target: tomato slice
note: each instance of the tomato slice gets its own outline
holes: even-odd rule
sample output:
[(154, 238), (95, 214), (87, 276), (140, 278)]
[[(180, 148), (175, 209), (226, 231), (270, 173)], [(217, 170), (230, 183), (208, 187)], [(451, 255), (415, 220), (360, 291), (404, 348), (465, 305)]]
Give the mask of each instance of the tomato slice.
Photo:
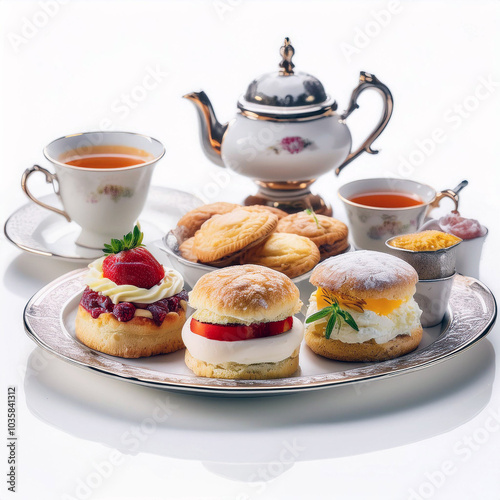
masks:
[(235, 324), (227, 325), (222, 325), (200, 322), (195, 319), (191, 319), (190, 327), (192, 332), (199, 335), (212, 340), (227, 341), (237, 341), (272, 336), (287, 332), (292, 328), (293, 322), (293, 317), (291, 316), (281, 321), (265, 323), (260, 323), (248, 325), (239, 325)]

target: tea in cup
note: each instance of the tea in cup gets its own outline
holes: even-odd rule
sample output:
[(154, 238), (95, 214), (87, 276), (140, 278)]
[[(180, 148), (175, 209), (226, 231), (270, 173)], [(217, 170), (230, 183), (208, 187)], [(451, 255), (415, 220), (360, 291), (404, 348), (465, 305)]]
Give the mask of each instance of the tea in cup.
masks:
[[(144, 207), (146, 200), (154, 167), (163, 156), (165, 152), (163, 145), (157, 140), (147, 136), (126, 132), (90, 132), (66, 136), (55, 140), (43, 149), (44, 155), (54, 168), (55, 174), (40, 166), (35, 165), (24, 172), (22, 179), (22, 188), (30, 199), (39, 205), (77, 223), (83, 229), (75, 242), (79, 245), (92, 248), (102, 248), (103, 244), (113, 238), (119, 238), (130, 231)], [(51, 206), (37, 199), (28, 189), (28, 177), (37, 171), (44, 174), (47, 182), (52, 183), (55, 193), (59, 196), (63, 209)]]
[(412, 180), (385, 178), (374, 178), (354, 181), (341, 186), (338, 193), (346, 208), (351, 235), (356, 249), (363, 249), (381, 251), (386, 251), (385, 241), (393, 236), (415, 232), (423, 223), (425, 216), (445, 197), (452, 199), (455, 205), (455, 210), (458, 210), (458, 194), (450, 189), (439, 192), (429, 186)]

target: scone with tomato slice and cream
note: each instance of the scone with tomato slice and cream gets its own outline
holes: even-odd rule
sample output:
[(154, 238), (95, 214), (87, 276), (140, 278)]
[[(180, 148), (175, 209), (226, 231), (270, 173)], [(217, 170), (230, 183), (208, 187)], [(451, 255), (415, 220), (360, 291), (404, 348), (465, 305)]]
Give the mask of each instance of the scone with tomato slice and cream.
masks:
[(315, 353), (334, 360), (363, 362), (387, 360), (398, 357), (416, 349), (422, 339), (421, 312), (413, 297), (418, 276), (415, 270), (403, 260), (388, 254), (370, 251), (357, 251), (329, 258), (315, 268), (309, 281), (318, 288), (311, 296), (306, 318), (305, 342)]
[(257, 265), (241, 265), (221, 269), (205, 274), (197, 283), (189, 295), (189, 304), (197, 310), (184, 325), (182, 336), (186, 349), (185, 360), (188, 367), (198, 376), (229, 379), (270, 379), (290, 376), (298, 369), (300, 347), (303, 337), (303, 325), (294, 315), (302, 308), (298, 289), (290, 279), (282, 273)]
[(104, 353), (125, 358), (135, 358), (173, 352), (184, 347), (182, 340), (182, 328), (186, 319), (187, 297), (182, 276), (177, 271), (163, 267), (142, 244), (143, 234), (136, 225), (132, 232), (124, 236), (123, 240), (112, 240), (110, 245), (105, 245), (105, 256), (91, 263), (85, 280), (86, 286), (79, 305), (76, 320), (76, 336), (84, 344), (91, 348)]

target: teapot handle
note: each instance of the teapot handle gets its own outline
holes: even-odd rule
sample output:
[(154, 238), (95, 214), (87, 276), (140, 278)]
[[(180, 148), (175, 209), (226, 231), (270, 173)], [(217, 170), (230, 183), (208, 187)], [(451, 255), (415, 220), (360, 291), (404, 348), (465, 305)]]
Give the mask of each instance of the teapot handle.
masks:
[(373, 131), (357, 150), (350, 153), (342, 164), (335, 171), (337, 176), (352, 160), (357, 158), (361, 153), (366, 152), (372, 154), (377, 154), (378, 150), (371, 149), (371, 145), (383, 131), (390, 119), (393, 111), (393, 97), (388, 87), (378, 80), (375, 75), (362, 71), (361, 70), (359, 83), (357, 87), (353, 90), (347, 110), (341, 115), (341, 119), (345, 120), (353, 111), (359, 107), (356, 101), (361, 93), (367, 89), (373, 89), (380, 93), (384, 99), (384, 107), (381, 119)]

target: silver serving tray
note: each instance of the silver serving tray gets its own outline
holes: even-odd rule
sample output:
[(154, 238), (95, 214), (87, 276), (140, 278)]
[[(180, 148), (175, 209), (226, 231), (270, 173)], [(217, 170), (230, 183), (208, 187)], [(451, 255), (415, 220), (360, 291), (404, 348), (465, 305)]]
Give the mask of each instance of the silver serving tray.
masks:
[(185, 392), (232, 396), (257, 396), (299, 392), (399, 375), (422, 369), (447, 359), (472, 346), (489, 332), (495, 322), (497, 311), (495, 299), (487, 287), (476, 279), (459, 275), (455, 279), (451, 294), (448, 311), (440, 326), (424, 330), (424, 338), (418, 349), (412, 353), (396, 359), (377, 363), (346, 363), (329, 360), (316, 355), (304, 344), (300, 353), (300, 369), (293, 377), (271, 380), (245, 381), (216, 379), (197, 377), (184, 365), (184, 351), (175, 353), (134, 360), (109, 356), (88, 348), (76, 339), (73, 325), (81, 293), (84, 287), (83, 280), (86, 268), (63, 275), (43, 288), (30, 299), (25, 308), (24, 321), (27, 333), (38, 345), (64, 360), (86, 369), (141, 385)]

